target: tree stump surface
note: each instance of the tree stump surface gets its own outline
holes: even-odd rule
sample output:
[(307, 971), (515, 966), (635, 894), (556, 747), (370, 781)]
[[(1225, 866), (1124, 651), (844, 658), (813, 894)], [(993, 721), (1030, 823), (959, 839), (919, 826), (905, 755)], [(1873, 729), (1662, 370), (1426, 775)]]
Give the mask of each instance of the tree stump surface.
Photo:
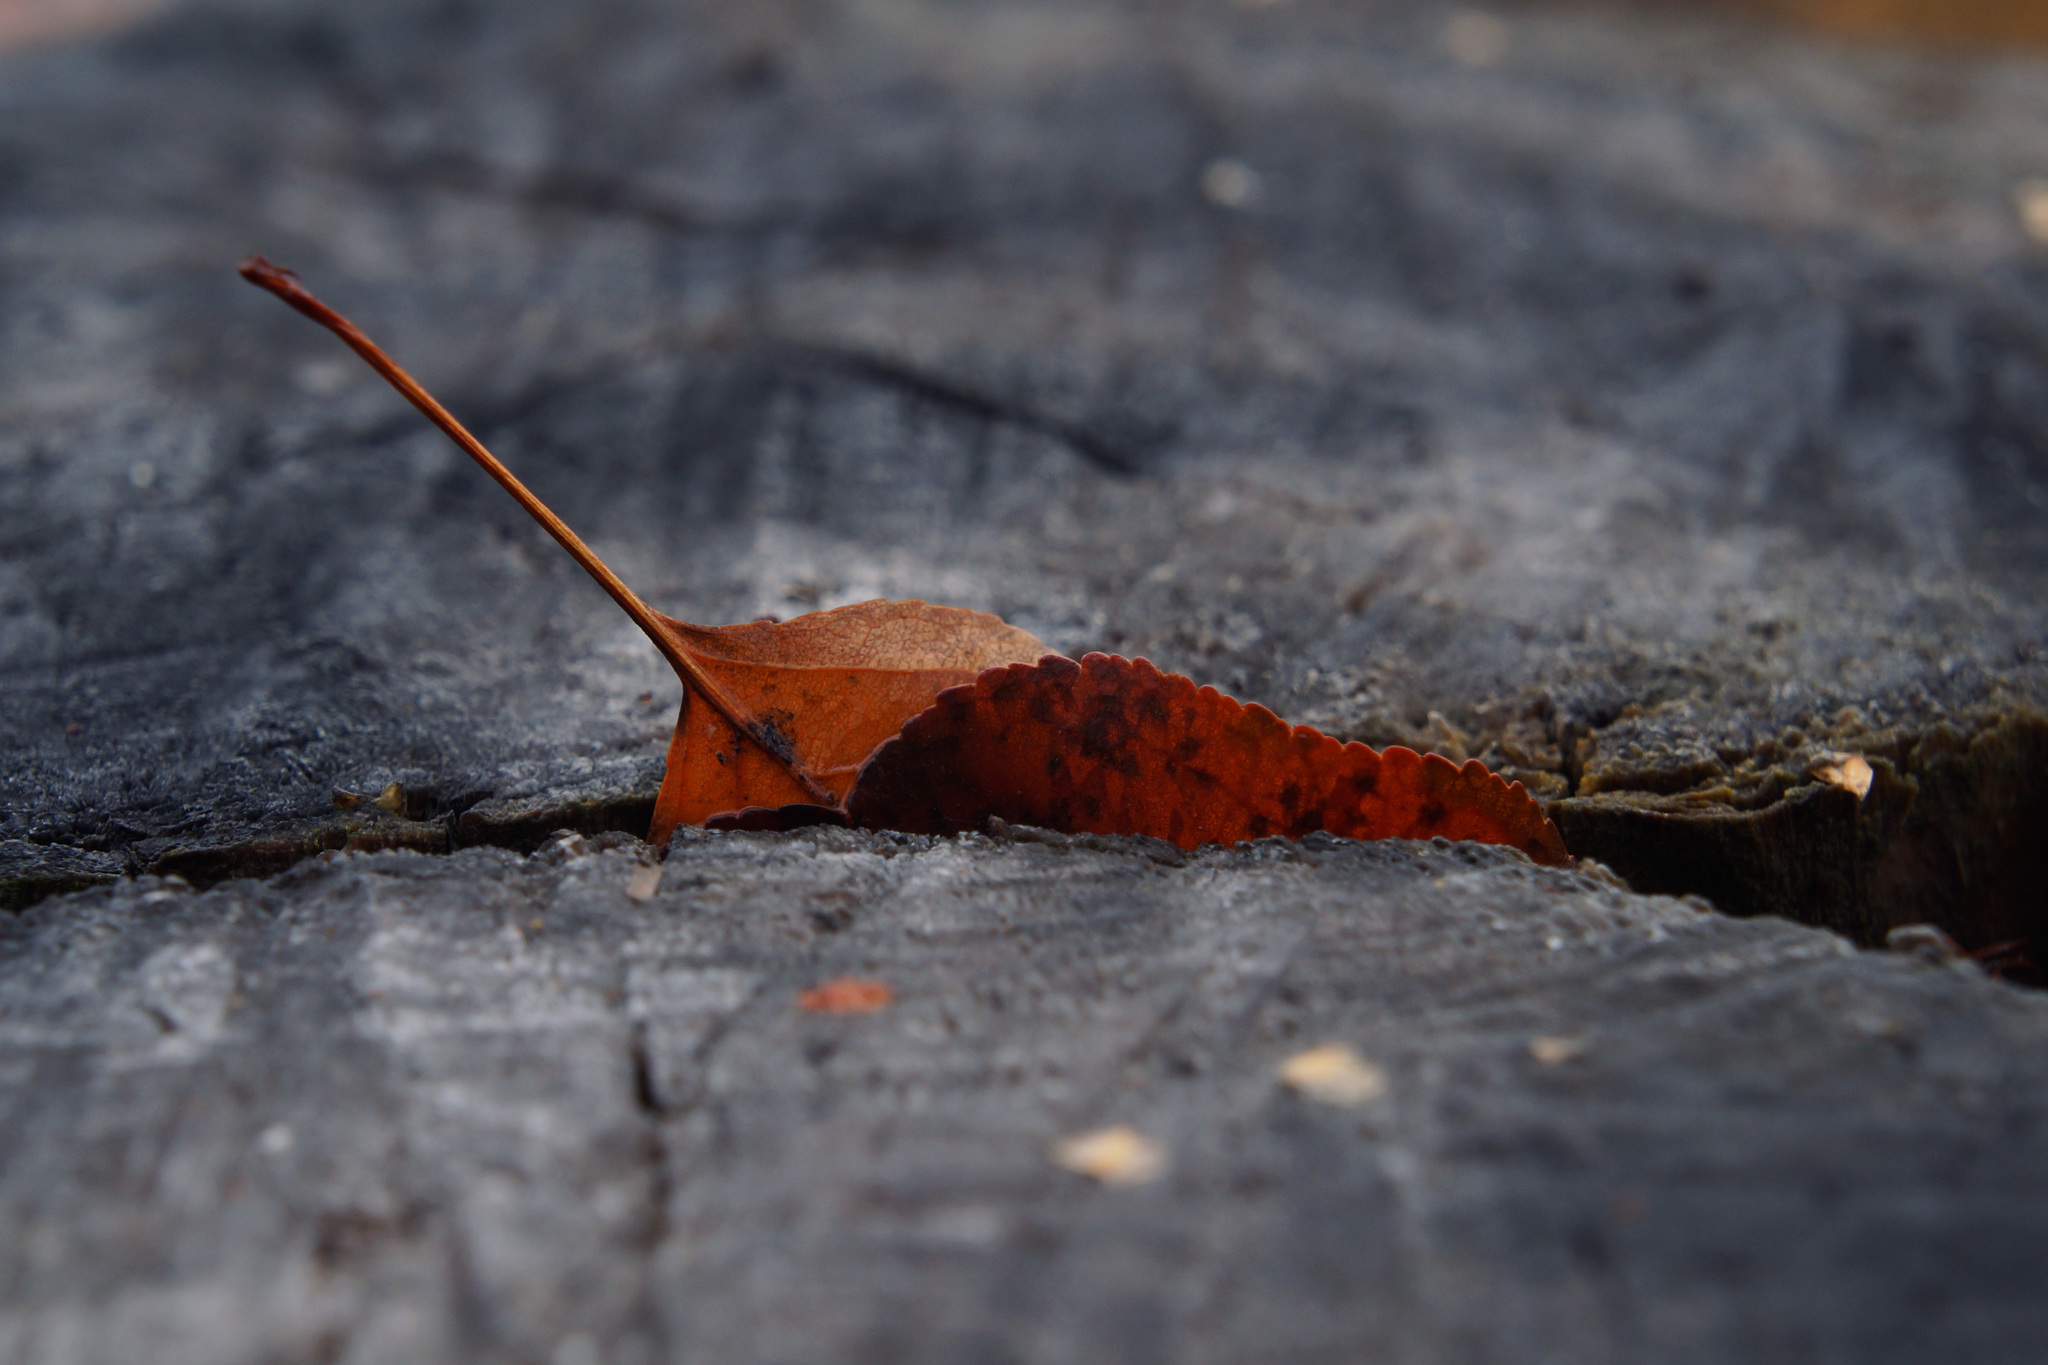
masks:
[[(2048, 69), (2040, 58), (1850, 47), (1678, 17), (1400, 3), (476, 5), (185, 4), (90, 43), (0, 54), (0, 1227), (0, 1361), (323, 1361), (2018, 1360), (2039, 1352), (2047, 1216), (2048, 998), (1947, 957), (1926, 924), (2021, 981), (2048, 941)], [(678, 836), (650, 899), (629, 898), (677, 694), (653, 649), (515, 507), (328, 336), (232, 275), (252, 250), (292, 267), (408, 365), (659, 609), (708, 623), (913, 595), (999, 612), (1064, 651), (1138, 655), (1341, 737), (1481, 758), (1545, 799), (1584, 871), (1543, 872), (1500, 850), (1318, 840), (1198, 852), (1012, 830), (942, 842), (840, 831)], [(1057, 1167), (1054, 1143), (1122, 1123), (1162, 1148), (1157, 1180), (1109, 1187)], [(1326, 1043), (1351, 1048), (1381, 1093), (1347, 1107), (1289, 1088), (1279, 1068)], [(805, 1012), (802, 991), (847, 973), (888, 984), (895, 1002), (866, 1016)]]

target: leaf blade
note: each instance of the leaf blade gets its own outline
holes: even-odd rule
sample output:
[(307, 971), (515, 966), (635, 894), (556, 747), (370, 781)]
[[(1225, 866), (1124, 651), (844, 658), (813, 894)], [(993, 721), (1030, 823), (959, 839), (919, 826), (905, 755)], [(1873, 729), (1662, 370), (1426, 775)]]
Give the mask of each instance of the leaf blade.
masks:
[[(663, 845), (679, 825), (703, 825), (713, 816), (748, 808), (842, 803), (864, 761), (943, 691), (972, 681), (989, 667), (1039, 658), (1047, 652), (1038, 638), (987, 613), (911, 600), (863, 603), (777, 622), (706, 628), (663, 618), (689, 646), (703, 669), (758, 721), (760, 744), (747, 745), (721, 713), (684, 699), (648, 839)], [(790, 780), (791, 769), (809, 775), (816, 791)]]
[(1243, 704), (1140, 660), (1091, 653), (1078, 663), (1054, 657), (986, 672), (974, 684), (945, 692), (867, 762), (846, 802), (857, 824), (921, 834), (977, 830), (989, 816), (1073, 832), (1151, 835), (1186, 848), (1272, 836), (1298, 838), (1317, 829), (1352, 838), (1470, 838), (1517, 847), (1541, 864), (1562, 865), (1570, 861), (1559, 835), (1519, 784), (1507, 784), (1475, 761), (1460, 767), (1436, 755), (1342, 743), (1306, 727), (1290, 727), (1262, 707)]

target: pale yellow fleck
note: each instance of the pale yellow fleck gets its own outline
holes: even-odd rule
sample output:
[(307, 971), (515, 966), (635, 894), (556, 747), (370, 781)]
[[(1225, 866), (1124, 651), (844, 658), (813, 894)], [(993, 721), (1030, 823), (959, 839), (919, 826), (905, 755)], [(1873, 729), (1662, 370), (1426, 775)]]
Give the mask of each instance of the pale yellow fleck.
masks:
[(1123, 1125), (1061, 1139), (1052, 1146), (1050, 1157), (1054, 1165), (1110, 1186), (1133, 1186), (1152, 1182), (1165, 1174), (1170, 1160), (1165, 1146)]
[(628, 883), (625, 892), (628, 898), (637, 902), (643, 902), (653, 897), (659, 888), (664, 868), (657, 864), (648, 864), (637, 868)]
[(375, 805), (381, 809), (394, 814), (402, 812), (405, 804), (405, 794), (402, 786), (396, 782), (386, 786), (376, 799)]
[(1546, 1066), (1554, 1066), (1576, 1059), (1586, 1052), (1586, 1043), (1581, 1037), (1561, 1036), (1543, 1036), (1532, 1039), (1528, 1045), (1529, 1055), (1539, 1063)]
[(1382, 1096), (1388, 1088), (1387, 1076), (1382, 1068), (1362, 1058), (1350, 1048), (1342, 1045), (1327, 1045), (1298, 1053), (1288, 1058), (1279, 1069), (1282, 1081), (1304, 1097), (1323, 1103), (1343, 1107), (1362, 1105)]
[(1860, 801), (1867, 796), (1873, 782), (1873, 770), (1865, 759), (1854, 754), (1831, 753), (1824, 755), (1813, 771), (1817, 778), (1852, 792)]
[(2048, 179), (2030, 178), (2020, 182), (2014, 189), (2014, 204), (2026, 235), (2036, 244), (2048, 247)]

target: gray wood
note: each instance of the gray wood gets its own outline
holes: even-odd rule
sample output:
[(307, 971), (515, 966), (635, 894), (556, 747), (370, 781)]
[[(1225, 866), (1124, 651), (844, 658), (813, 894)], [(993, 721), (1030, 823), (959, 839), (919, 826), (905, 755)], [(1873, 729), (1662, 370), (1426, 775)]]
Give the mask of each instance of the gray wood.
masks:
[[(6, 58), (7, 288), (0, 381), (9, 418), (4, 627), (7, 865), (59, 846), (196, 878), (273, 871), (321, 845), (455, 839), (471, 805), (539, 800), (567, 824), (632, 826), (656, 774), (676, 686), (610, 605), (482, 478), (329, 338), (228, 272), (252, 248), (293, 265), (418, 372), (660, 606), (693, 620), (745, 619), (882, 593), (994, 608), (1064, 649), (1137, 653), (1338, 734), (1483, 755), (1552, 798), (1756, 812), (1806, 782), (1815, 753), (1851, 745), (1931, 789), (1942, 724), (1969, 739), (2041, 708), (2048, 402), (2040, 262), (2010, 198), (2048, 159), (2048, 95), (2037, 64), (1862, 53), (1702, 27), (1518, 14), (1502, 62), (1474, 71), (1446, 54), (1436, 5), (923, 7), (894, 1), (860, 8), (279, 5), (181, 10), (100, 46)], [(1829, 886), (1888, 881), (1847, 840), (1811, 878), (1677, 885), (1662, 865), (1628, 872), (1742, 910), (1817, 916), (1872, 937), (1898, 914)], [(372, 796), (398, 780), (424, 832), (335, 815), (334, 789)], [(1595, 802), (1575, 809), (1583, 849), (1619, 862), (1641, 841)], [(550, 822), (485, 809), (468, 837), (532, 847)], [(1201, 189), (1219, 160), (1250, 167), (1262, 192), (1232, 208)], [(2033, 770), (2039, 725), (1992, 758)], [(2038, 781), (2006, 802), (2048, 819)]]
[[(634, 849), (355, 855), (200, 894), (154, 878), (47, 902), (21, 916), (0, 950), (5, 1016), (0, 1348), (19, 1361), (774, 1360), (2024, 1360), (2036, 1354), (2047, 1229), (2048, 997), (1991, 983), (1973, 969), (1859, 952), (1829, 933), (1645, 897), (1479, 846), (1273, 842), (1194, 856), (1130, 841), (920, 838), (817, 832), (681, 838), (653, 900), (628, 899)], [(1054, 1139), (1119, 1122), (1167, 1144), (1173, 1169), (1154, 1185), (1104, 1189), (1048, 1164)], [(1341, 1042), (1386, 1069), (1387, 1094), (1356, 1109), (1308, 1102), (1279, 1083), (1286, 1056)], [(798, 991), (846, 972), (889, 982), (896, 1004), (869, 1017), (804, 1014)], [(1541, 1037), (1577, 1039), (1581, 1054), (1545, 1065), (1529, 1049)]]
[[(1923, 920), (1978, 950), (2016, 939), (2047, 963), (2048, 277), (2013, 196), (2048, 167), (2048, 74), (2037, 59), (1840, 48), (1692, 20), (1512, 9), (1496, 64), (1461, 62), (1442, 3), (336, 4), (184, 4), (94, 44), (0, 55), (0, 911), (0, 1335), (0, 1361), (1302, 1360), (2019, 1360), (2042, 1354), (2044, 1000), (1941, 958), (1854, 951)], [(1304, 844), (1183, 856), (1120, 842), (684, 835), (651, 902), (626, 899), (677, 695), (650, 647), (512, 505), (324, 334), (232, 276), (252, 249), (292, 266), (424, 379), (658, 607), (692, 620), (743, 620), (884, 594), (999, 610), (1061, 650), (1136, 653), (1341, 736), (1483, 758), (1548, 799), (1571, 844), (1666, 899), (1482, 850)], [(1123, 1121), (1167, 1143), (1173, 1173), (1146, 1188), (1099, 1189), (1046, 1161), (1055, 1137)], [(1333, 1040), (1387, 1068), (1388, 1096), (1353, 1112), (1285, 1093), (1278, 1062)], [(796, 992), (842, 970), (888, 980), (900, 1003), (867, 1019), (805, 1016)], [(1867, 798), (1822, 781), (1817, 764), (1851, 750), (1874, 769)], [(1578, 1058), (1538, 1062), (1536, 1037), (1581, 1039)]]

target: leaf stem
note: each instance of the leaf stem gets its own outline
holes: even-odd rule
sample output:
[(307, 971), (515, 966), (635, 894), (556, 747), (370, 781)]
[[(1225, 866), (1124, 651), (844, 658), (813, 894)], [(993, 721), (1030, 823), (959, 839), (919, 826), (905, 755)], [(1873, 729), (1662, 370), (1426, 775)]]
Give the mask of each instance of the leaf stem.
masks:
[(684, 641), (587, 546), (580, 538), (432, 396), (356, 326), (316, 298), (292, 271), (274, 265), (260, 256), (251, 256), (238, 267), (243, 278), (269, 292), (333, 332), (488, 473), (583, 567), (641, 629), (687, 685), (705, 699), (727, 722), (787, 768), (817, 801), (837, 808), (839, 800), (818, 782), (787, 751), (787, 745), (772, 743), (755, 717), (708, 674)]

